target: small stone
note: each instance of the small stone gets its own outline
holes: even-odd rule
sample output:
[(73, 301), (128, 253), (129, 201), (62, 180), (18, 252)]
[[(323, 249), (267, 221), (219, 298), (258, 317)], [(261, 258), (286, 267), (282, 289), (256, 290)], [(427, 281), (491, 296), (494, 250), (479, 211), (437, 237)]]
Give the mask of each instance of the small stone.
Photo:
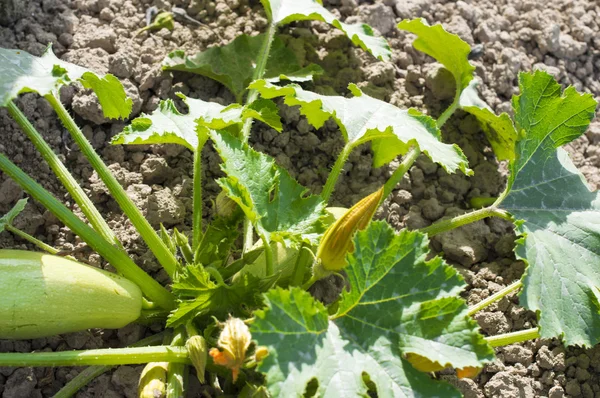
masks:
[(525, 366), (529, 366), (533, 360), (533, 355), (532, 351), (520, 345), (512, 345), (506, 346), (503, 350), (505, 361), (508, 363), (519, 363)]
[(34, 390), (37, 383), (37, 379), (32, 368), (18, 368), (8, 378), (4, 387), (2, 398), (20, 398), (33, 396)]
[(564, 389), (560, 386), (553, 386), (549, 391), (549, 398), (563, 398), (564, 396)]
[(566, 393), (573, 396), (577, 396), (581, 395), (581, 387), (578, 381), (573, 379), (567, 382), (565, 389)]
[(140, 168), (141, 175), (142, 173), (144, 183), (149, 184), (160, 184), (164, 182), (173, 175), (173, 170), (169, 166), (164, 158), (149, 158), (144, 161)]

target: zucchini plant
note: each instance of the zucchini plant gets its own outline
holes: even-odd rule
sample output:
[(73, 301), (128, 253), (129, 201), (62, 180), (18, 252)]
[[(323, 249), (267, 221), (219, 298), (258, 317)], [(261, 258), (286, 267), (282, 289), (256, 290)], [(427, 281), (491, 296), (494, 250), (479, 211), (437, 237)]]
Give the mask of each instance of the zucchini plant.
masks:
[[(600, 256), (600, 202), (561, 147), (584, 133), (597, 107), (591, 95), (563, 89), (546, 72), (522, 73), (519, 78), (521, 93), (513, 98), (514, 120), (506, 114), (496, 115), (477, 95), (468, 44), (439, 25), (430, 26), (422, 19), (402, 21), (397, 27), (417, 35), (413, 46), (441, 63), (455, 79), (456, 93), (451, 105), (436, 119), (415, 109), (402, 109), (369, 96), (351, 83), (351, 97), (321, 95), (309, 90), (312, 77), (324, 73), (317, 65), (301, 65), (277, 35), (278, 28), (294, 21), (318, 20), (343, 31), (351, 41), (382, 61), (391, 60), (391, 49), (368, 25), (343, 23), (315, 0), (262, 0), (269, 22), (266, 33), (253, 37), (242, 35), (229, 44), (190, 55), (177, 50), (164, 59), (163, 69), (200, 74), (220, 82), (231, 91), (238, 102), (227, 106), (178, 95), (188, 108), (183, 113), (172, 99), (162, 101), (154, 112), (137, 117), (111, 141), (114, 145), (181, 144), (194, 153), (192, 236), (163, 228), (155, 232), (89, 143), (59, 98), (60, 87), (76, 82), (95, 92), (107, 118), (127, 118), (132, 106), (118, 80), (57, 59), (50, 48), (39, 58), (18, 50), (0, 49), (0, 102), (33, 143), (86, 217), (83, 221), (2, 154), (0, 168), (116, 269), (120, 276), (99, 271), (61, 256), (65, 254), (13, 226), (12, 221), (25, 205), (21, 200), (0, 222), (0, 228), (20, 236), (50, 254), (0, 250), (0, 290), (11, 299), (0, 306), (0, 338), (32, 338), (94, 327), (113, 328), (132, 322), (161, 321), (166, 331), (124, 349), (0, 354), (0, 366), (89, 366), (55, 395), (65, 398), (111, 367), (126, 364), (147, 364), (140, 380), (140, 396), (183, 397), (190, 366), (212, 395), (261, 396), (434, 396), (455, 397), (461, 394), (446, 382), (431, 380), (435, 371), (454, 367), (459, 377), (473, 377), (494, 358), (493, 348), (540, 337), (559, 337), (567, 345), (593, 346), (599, 342), (598, 289), (600, 281), (595, 268)], [(509, 162), (510, 175), (504, 192), (486, 207), (441, 220), (421, 230), (395, 230), (384, 221), (371, 221), (376, 210), (422, 153), (451, 173), (473, 174), (459, 146), (442, 142), (440, 128), (459, 109), (477, 117), (497, 158)], [(515, 254), (529, 265), (522, 279), (469, 309), (460, 294), (467, 284), (448, 263), (429, 252), (429, 237), (489, 217), (500, 217), (514, 222), (519, 238)], [(47, 100), (171, 280), (164, 287), (136, 265), (84, 191), (14, 101), (23, 92), (36, 92)], [(310, 193), (271, 157), (253, 149), (248, 141), (254, 119), (281, 132), (276, 97), (287, 105), (297, 106), (310, 124), (319, 129), (330, 118), (337, 124), (345, 142), (320, 193)], [(327, 207), (350, 152), (369, 141), (377, 168), (402, 155), (402, 162), (382, 187), (348, 209)], [(540, 327), (484, 338), (471, 315), (519, 288), (521, 305), (538, 313)], [(223, 163), (214, 218), (205, 226), (202, 192), (202, 149), (210, 139)], [(346, 280), (347, 287), (332, 304), (319, 302), (309, 293), (314, 283), (333, 274)]]

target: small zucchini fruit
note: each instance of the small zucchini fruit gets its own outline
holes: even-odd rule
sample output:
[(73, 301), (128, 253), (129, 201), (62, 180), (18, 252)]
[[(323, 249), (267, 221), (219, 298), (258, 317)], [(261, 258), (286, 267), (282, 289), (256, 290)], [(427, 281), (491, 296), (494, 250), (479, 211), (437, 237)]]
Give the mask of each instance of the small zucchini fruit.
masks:
[(123, 277), (61, 257), (38, 252), (0, 249), (0, 339), (28, 339), (44, 337), (94, 328), (121, 328), (134, 321), (140, 316), (142, 305), (142, 293), (138, 286)]

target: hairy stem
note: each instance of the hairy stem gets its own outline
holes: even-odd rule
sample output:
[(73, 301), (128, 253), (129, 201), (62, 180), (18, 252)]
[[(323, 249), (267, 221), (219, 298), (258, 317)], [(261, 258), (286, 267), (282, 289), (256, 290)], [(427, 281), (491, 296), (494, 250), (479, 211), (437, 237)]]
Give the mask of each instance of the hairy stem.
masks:
[(338, 156), (330, 173), (328, 177), (325, 185), (321, 194), (322, 199), (326, 203), (328, 202), (330, 197), (334, 190), (336, 184), (343, 168), (350, 154), (353, 149), (353, 146), (349, 144), (346, 144)]
[(79, 128), (71, 116), (57, 97), (52, 94), (48, 94), (43, 98), (47, 99), (75, 141), (94, 169), (105, 184), (113, 197), (130, 220), (164, 269), (172, 278), (175, 273), (177, 266), (177, 261), (175, 257), (166, 246), (157, 233), (150, 225), (111, 172), (101, 159)]
[(460, 89), (459, 82), (457, 82), (457, 86), (455, 96), (451, 104), (440, 116), (437, 120), (437, 126), (439, 130), (458, 108), (459, 104), (460, 95), (462, 90)]
[[(253, 75), (253, 80), (261, 79), (264, 75), (274, 37), (277, 30), (277, 26), (271, 23), (265, 35), (264, 39)], [(246, 119), (242, 128), (241, 138), (244, 143), (248, 142), (253, 120), (252, 118)], [(255, 101), (258, 97), (258, 91), (254, 90), (250, 90), (245, 103), (248, 105)]]
[(491, 296), (474, 305), (469, 308), (468, 315), (471, 316), (490, 305), (497, 301), (498, 301), (507, 295), (521, 288), (523, 285), (521, 281), (517, 280)]
[(254, 233), (253, 226), (250, 220), (246, 217), (247, 218), (244, 218), (243, 228), (244, 234), (243, 249), (243, 253), (246, 253), (251, 250), (254, 245)]
[(265, 236), (261, 236), (261, 240), (263, 241), (264, 250), (265, 254), (266, 272), (266, 276), (268, 277), (272, 275), (274, 271), (273, 266), (273, 252), (271, 247)]
[(494, 205), (498, 198), (494, 197), (474, 197), (469, 200), (469, 203), (472, 208), (476, 208), (476, 209)]
[(420, 154), (420, 150), (414, 145), (403, 157), (402, 161), (397, 169), (393, 173), (385, 184), (383, 199), (387, 198), (402, 179), (405, 174), (410, 168), (414, 163)]
[(203, 199), (202, 194), (203, 190), (202, 185), (202, 151), (203, 147), (206, 142), (204, 138), (198, 145), (194, 154), (193, 190), (193, 228), (192, 251), (195, 253), (199, 245), (203, 235), (203, 229), (202, 225), (203, 215)]
[(522, 342), (535, 339), (540, 337), (539, 328), (533, 328), (524, 330), (500, 335), (487, 337), (484, 339), (493, 347), (499, 347)]
[(513, 219), (508, 213), (495, 207), (488, 207), (461, 215), (448, 219), (444, 219), (437, 222), (428, 227), (419, 230), (420, 232), (428, 234), (430, 237), (459, 227), (465, 225), (472, 223), (491, 216), (495, 216), (509, 220)]
[(0, 366), (21, 367), (46, 367), (69, 366), (104, 365), (117, 365), (140, 364), (152, 362), (172, 362), (190, 364), (187, 351), (184, 347), (170, 346), (164, 346), (129, 348), (81, 350), (75, 351), (45, 352), (23, 353), (0, 353)]
[(121, 273), (124, 277), (137, 284), (145, 295), (163, 308), (172, 310), (175, 306), (175, 301), (173, 295), (135, 264), (124, 251), (104, 239), (92, 228), (82, 221), (40, 185), (0, 153), (0, 169), (16, 182), (30, 195), (45, 207), (84, 241), (104, 258)]
[(41, 249), (49, 253), (55, 255), (61, 251), (41, 241), (21, 230), (9, 224), (5, 226), (6, 230), (26, 240), (35, 245)]
[[(66, 384), (52, 397), (55, 398), (69, 398), (75, 395), (80, 389), (99, 376), (108, 371), (113, 367), (103, 365), (101, 366), (92, 366), (85, 369)], [(161, 343), (163, 335), (163, 333), (159, 333), (148, 337), (137, 342), (131, 345), (131, 347), (139, 347), (155, 345)]]
[(11, 116), (18, 124), (43, 157), (59, 180), (78, 205), (94, 229), (101, 234), (103, 238), (112, 243), (121, 245), (117, 238), (112, 231), (97, 209), (74, 178), (40, 134), (16, 105), (14, 102), (10, 101), (7, 106), (8, 111)]
[(298, 252), (292, 276), (290, 286), (301, 286), (304, 280), (308, 263), (309, 265), (309, 259), (314, 257), (309, 247), (306, 243), (302, 243)]

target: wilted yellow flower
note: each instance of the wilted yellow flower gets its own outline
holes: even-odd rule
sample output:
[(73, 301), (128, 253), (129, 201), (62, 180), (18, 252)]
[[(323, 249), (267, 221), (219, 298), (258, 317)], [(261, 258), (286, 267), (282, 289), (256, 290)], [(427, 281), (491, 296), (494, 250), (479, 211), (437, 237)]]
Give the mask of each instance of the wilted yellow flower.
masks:
[(138, 395), (141, 398), (159, 398), (166, 397), (166, 390), (167, 374), (168, 362), (151, 362), (146, 365), (142, 372), (139, 380)]
[(218, 340), (218, 346), (222, 349), (212, 348), (209, 353), (216, 364), (232, 369), (233, 381), (236, 382), (240, 370), (246, 358), (246, 353), (251, 342), (251, 335), (248, 327), (241, 319), (230, 317), (225, 323)]
[(346, 265), (346, 255), (354, 250), (352, 238), (355, 232), (366, 228), (373, 216), (383, 196), (384, 190), (384, 186), (377, 191), (369, 195), (358, 202), (352, 207), (340, 218), (331, 225), (324, 234), (317, 251), (317, 257), (323, 270), (330, 272), (335, 272), (343, 269)]
[(206, 340), (202, 336), (196, 335), (189, 338), (186, 342), (186, 348), (191, 361), (195, 368), (197, 372), (197, 376), (200, 382), (203, 383), (206, 381), (204, 375), (206, 366), (208, 353)]

